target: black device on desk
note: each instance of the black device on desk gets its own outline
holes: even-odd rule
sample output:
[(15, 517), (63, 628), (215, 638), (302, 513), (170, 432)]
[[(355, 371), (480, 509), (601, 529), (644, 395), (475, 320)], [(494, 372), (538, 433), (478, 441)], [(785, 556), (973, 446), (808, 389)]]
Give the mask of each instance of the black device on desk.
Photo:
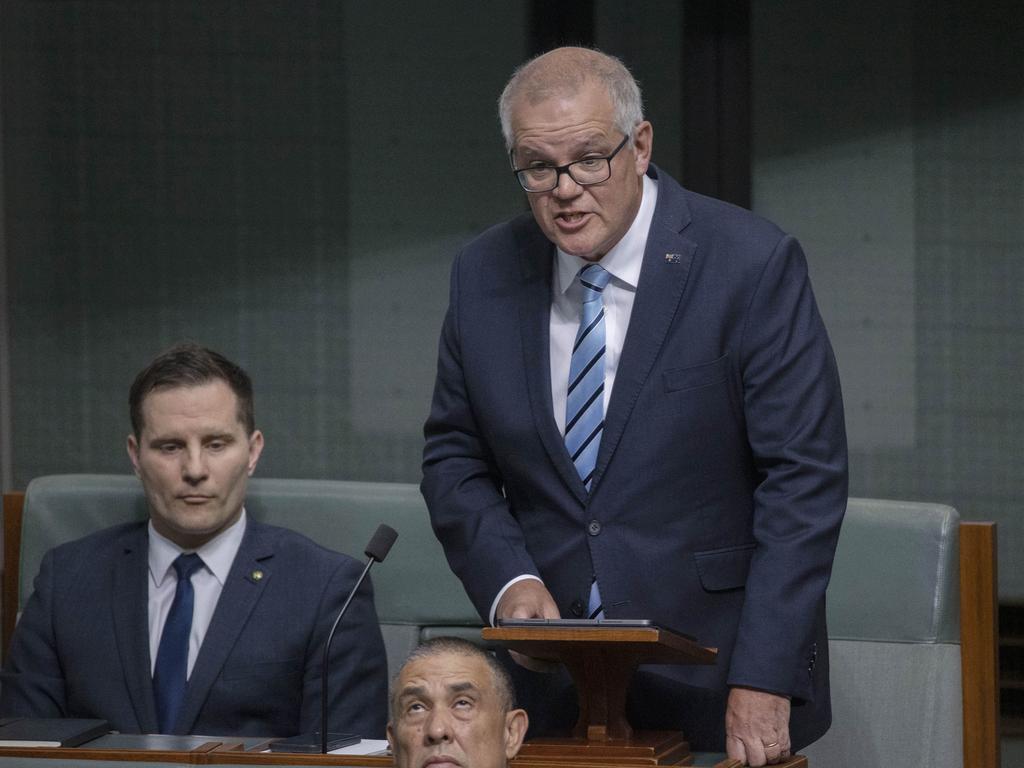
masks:
[(17, 718), (6, 718), (0, 726), (0, 747), (75, 747), (105, 734), (111, 729), (107, 720), (86, 718)]
[(269, 746), (272, 752), (284, 752), (308, 754), (323, 754), (361, 741), (361, 737), (357, 734), (340, 733), (330, 732), (326, 744), (325, 749), (319, 733), (309, 734), (301, 734), (289, 738), (272, 741)]

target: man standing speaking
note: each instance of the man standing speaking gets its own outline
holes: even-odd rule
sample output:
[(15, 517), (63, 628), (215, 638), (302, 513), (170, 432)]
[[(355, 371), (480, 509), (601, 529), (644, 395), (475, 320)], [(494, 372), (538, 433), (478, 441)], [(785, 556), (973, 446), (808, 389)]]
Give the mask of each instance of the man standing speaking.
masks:
[[(653, 128), (643, 117), (639, 87), (619, 60), (594, 50), (560, 47), (519, 67), (500, 97), (501, 124), (515, 177), (525, 191), (532, 212), (491, 228), (459, 252), (452, 269), (450, 303), (441, 334), (437, 379), (425, 436), (423, 492), (451, 566), (485, 619), (548, 617), (650, 618), (720, 649), (717, 665), (642, 667), (630, 691), (628, 715), (636, 728), (682, 730), (695, 750), (723, 751), (754, 766), (778, 761), (822, 735), (830, 723), (824, 596), (847, 496), (847, 454), (841, 395), (835, 360), (810, 287), (804, 255), (795, 239), (747, 211), (688, 191), (652, 164)], [(550, 728), (571, 726), (574, 713), (564, 705), (568, 677), (517, 671), (517, 686), (532, 720)]]

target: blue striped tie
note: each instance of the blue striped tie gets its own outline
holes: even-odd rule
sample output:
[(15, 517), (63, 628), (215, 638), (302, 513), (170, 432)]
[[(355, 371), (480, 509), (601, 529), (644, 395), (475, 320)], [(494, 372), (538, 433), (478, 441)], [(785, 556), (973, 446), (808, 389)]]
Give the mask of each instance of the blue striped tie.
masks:
[(581, 318), (571, 358), (566, 407), (565, 443), (568, 451), (584, 484), (589, 492), (604, 424), (605, 327), (602, 294), (612, 275), (597, 264), (590, 264), (581, 269), (577, 277), (584, 291)]

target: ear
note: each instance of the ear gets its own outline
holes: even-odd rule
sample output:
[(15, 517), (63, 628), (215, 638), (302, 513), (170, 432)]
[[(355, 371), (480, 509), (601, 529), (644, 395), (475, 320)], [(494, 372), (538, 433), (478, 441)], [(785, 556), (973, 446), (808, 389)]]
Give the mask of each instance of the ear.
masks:
[(525, 710), (521, 709), (515, 709), (507, 713), (505, 717), (505, 748), (506, 758), (510, 760), (517, 754), (523, 742), (528, 725), (528, 716)]
[(390, 750), (393, 756), (397, 756), (397, 747), (393, 724), (390, 720), (386, 727), (386, 738), (388, 742)]
[(139, 475), (139, 446), (134, 434), (129, 434), (127, 438), (127, 451), (136, 475)]
[(249, 438), (249, 456), (247, 472), (250, 477), (253, 474), (263, 449), (264, 445), (264, 438), (260, 430), (255, 430)]
[(641, 177), (646, 173), (651, 160), (653, 145), (653, 129), (652, 124), (648, 121), (643, 121), (636, 126), (634, 144), (635, 167), (636, 175)]

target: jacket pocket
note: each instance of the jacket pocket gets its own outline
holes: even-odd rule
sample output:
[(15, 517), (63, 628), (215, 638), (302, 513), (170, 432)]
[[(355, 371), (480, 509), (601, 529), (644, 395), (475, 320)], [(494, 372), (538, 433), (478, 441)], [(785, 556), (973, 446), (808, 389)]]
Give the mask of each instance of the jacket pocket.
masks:
[(666, 391), (671, 392), (678, 392), (711, 385), (725, 381), (727, 377), (727, 372), (728, 354), (710, 362), (688, 367), (668, 369), (663, 372), (663, 380)]
[(723, 591), (745, 587), (752, 556), (756, 548), (756, 543), (693, 553), (699, 578), (704, 589), (710, 592)]

